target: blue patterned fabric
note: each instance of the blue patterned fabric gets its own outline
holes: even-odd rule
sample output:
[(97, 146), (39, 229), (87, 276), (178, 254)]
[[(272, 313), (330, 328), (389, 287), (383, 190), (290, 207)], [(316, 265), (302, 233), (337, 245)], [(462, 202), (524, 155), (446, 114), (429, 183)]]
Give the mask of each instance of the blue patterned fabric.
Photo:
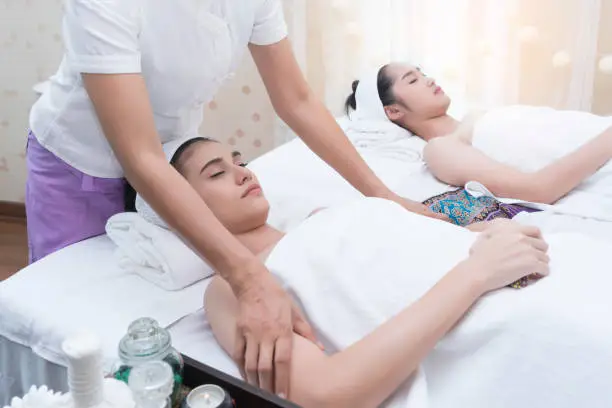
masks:
[(464, 189), (458, 189), (458, 190), (447, 192), (429, 199), (423, 202), (431, 211), (447, 215), (454, 224), (461, 226), (467, 226), (478, 222), (489, 221), (498, 218), (502, 218), (511, 219), (522, 212), (535, 212), (536, 210), (520, 205), (514, 205), (504, 204), (493, 198), (489, 197), (473, 197)]

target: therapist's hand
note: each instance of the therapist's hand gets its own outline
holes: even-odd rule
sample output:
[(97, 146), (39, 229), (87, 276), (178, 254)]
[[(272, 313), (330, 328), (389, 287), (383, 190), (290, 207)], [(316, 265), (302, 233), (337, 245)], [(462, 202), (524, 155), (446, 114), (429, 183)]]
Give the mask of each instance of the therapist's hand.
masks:
[(409, 211), (425, 216), (443, 221), (450, 222), (449, 217), (444, 214), (437, 213), (430, 210), (428, 207), (421, 203), (401, 197), (398, 195), (393, 195), (390, 199), (395, 202), (401, 205)]
[(286, 398), (289, 391), (289, 380), (294, 332), (308, 339), (317, 344), (312, 328), (303, 317), (290, 298), (273, 277), (261, 264), (262, 271), (252, 276), (237, 295), (239, 306), (239, 314), (237, 328), (236, 347), (233, 357), (240, 368), (243, 376), (249, 383)]

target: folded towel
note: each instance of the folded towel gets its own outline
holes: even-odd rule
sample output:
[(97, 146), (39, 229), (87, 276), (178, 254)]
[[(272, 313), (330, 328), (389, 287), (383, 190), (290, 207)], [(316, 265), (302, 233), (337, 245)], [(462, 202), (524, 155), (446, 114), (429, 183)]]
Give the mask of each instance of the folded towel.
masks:
[(137, 213), (120, 213), (110, 218), (106, 225), (106, 232), (109, 237), (117, 246), (116, 254), (119, 264), (123, 269), (137, 274), (146, 280), (166, 290), (173, 291), (185, 288), (214, 274), (213, 269), (192, 250), (173, 232), (150, 222)]

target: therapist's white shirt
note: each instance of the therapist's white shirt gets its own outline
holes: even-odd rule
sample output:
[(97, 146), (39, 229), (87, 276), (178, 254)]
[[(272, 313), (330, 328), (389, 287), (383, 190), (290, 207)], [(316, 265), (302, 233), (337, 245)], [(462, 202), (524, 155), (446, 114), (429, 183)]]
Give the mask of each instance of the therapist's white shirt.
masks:
[(202, 121), (203, 105), (212, 99), (222, 83), (232, 75), (247, 49), (248, 44), (267, 45), (278, 42), (287, 36), (287, 31), (280, 0), (67, 0), (64, 22), (65, 55), (57, 74), (52, 78), (50, 89), (35, 103), (30, 116), (30, 125), (39, 142), (50, 151), (73, 167), (91, 176), (109, 178), (123, 177), (123, 172), (104, 135), (91, 102), (83, 86), (81, 73), (119, 74), (124, 73), (141, 73), (146, 81), (157, 129), (162, 143), (196, 133)]

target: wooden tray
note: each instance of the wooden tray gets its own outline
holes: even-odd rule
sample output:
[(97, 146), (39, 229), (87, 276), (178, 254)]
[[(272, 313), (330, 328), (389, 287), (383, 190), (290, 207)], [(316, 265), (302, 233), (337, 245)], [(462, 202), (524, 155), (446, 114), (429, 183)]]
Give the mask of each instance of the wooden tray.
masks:
[(184, 364), (185, 362), (183, 384), (188, 389), (192, 389), (198, 386), (206, 384), (213, 384), (219, 386), (228, 392), (234, 400), (237, 408), (300, 408), (299, 406), (262, 390), (236, 378), (192, 359), (183, 354)]

